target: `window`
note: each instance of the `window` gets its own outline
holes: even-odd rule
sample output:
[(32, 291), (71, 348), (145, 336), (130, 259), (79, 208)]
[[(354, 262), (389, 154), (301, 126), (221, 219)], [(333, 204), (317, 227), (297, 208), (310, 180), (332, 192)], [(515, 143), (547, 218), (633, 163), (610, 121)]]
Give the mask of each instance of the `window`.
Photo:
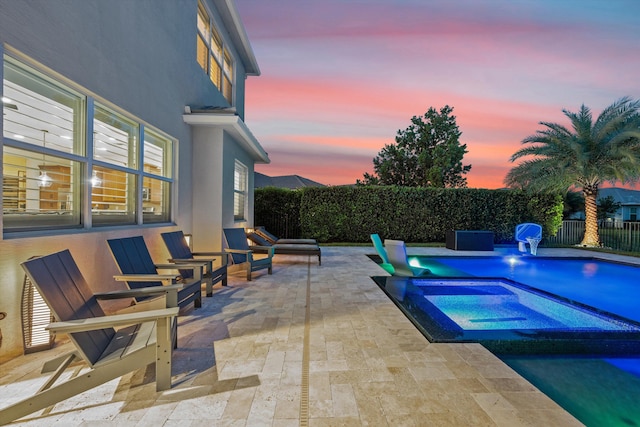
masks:
[(93, 152), (94, 166), (91, 178), (91, 203), (92, 221), (93, 225), (126, 224), (136, 224), (136, 189), (137, 143), (139, 132), (138, 124), (96, 102), (93, 124)]
[(247, 180), (248, 174), (247, 167), (238, 161), (235, 162), (234, 179), (234, 220), (246, 220), (246, 214)]
[(172, 144), (171, 140), (148, 129), (145, 133), (143, 157), (144, 161), (143, 182), (142, 186), (143, 220), (144, 223), (153, 223), (170, 221), (170, 205), (172, 166)]
[(221, 37), (215, 28), (208, 12), (203, 4), (199, 0), (198, 5), (197, 30), (197, 61), (205, 72), (208, 74), (212, 82), (218, 89), (229, 103), (233, 105), (233, 74), (234, 68), (232, 56), (224, 45)]
[(637, 221), (637, 208), (635, 207), (631, 207), (630, 210), (630, 215), (629, 220), (632, 221)]
[[(90, 98), (48, 77), (8, 56), (4, 56), (3, 99), (3, 215), (5, 232), (45, 229), (166, 222), (170, 221), (173, 140), (98, 101), (89, 102)], [(92, 124), (93, 136), (91, 142), (86, 139), (86, 123)], [(83, 212), (90, 212), (91, 222), (83, 221)], [(83, 200), (83, 194), (89, 194), (89, 200)], [(144, 140), (142, 149), (139, 140)], [(91, 189), (85, 193), (87, 185)]]
[(3, 106), (3, 215), (5, 230), (18, 230), (57, 227), (80, 227), (81, 207), (79, 184), (83, 170), (82, 155), (85, 149), (81, 143), (84, 130), (83, 113), (85, 109), (85, 98), (79, 94), (54, 82), (36, 71), (24, 68), (5, 58), (2, 102)]

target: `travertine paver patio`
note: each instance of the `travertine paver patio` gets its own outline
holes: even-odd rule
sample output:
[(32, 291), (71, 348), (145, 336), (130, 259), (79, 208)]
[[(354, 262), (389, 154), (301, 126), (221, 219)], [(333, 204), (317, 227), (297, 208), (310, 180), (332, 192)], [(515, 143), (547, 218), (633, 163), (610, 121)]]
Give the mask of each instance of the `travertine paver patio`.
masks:
[[(253, 281), (246, 282), (242, 273), (231, 275), (228, 288), (218, 288), (214, 296), (203, 300), (203, 307), (179, 318), (179, 348), (174, 352), (173, 389), (159, 393), (154, 390), (153, 369), (132, 373), (61, 403), (47, 411), (24, 418), (16, 425), (61, 426), (83, 425), (154, 426), (451, 426), (520, 426), (581, 425), (575, 419), (478, 344), (430, 344), (412, 325), (369, 277), (384, 274), (366, 255), (374, 252), (372, 247), (323, 247), (323, 266), (312, 258), (276, 255), (273, 275), (257, 272)], [(41, 386), (44, 379), (38, 374), (42, 361), (70, 349), (69, 344), (58, 344), (54, 350), (20, 357), (0, 365), (0, 408)], [(456, 253), (443, 248), (409, 248), (412, 253)]]

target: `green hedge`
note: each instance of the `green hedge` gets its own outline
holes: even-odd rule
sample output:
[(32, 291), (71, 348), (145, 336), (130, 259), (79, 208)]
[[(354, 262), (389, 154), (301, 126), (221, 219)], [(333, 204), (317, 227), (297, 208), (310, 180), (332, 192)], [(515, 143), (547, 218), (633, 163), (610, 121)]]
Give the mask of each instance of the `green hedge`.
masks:
[(273, 187), (265, 187), (267, 188), (256, 189), (254, 195), (254, 222), (256, 226), (263, 226), (268, 230), (276, 234), (281, 238), (297, 238), (301, 236), (300, 207), (303, 192)]
[[(447, 230), (489, 230), (494, 232), (496, 243), (512, 242), (515, 225), (525, 222), (535, 222), (543, 225), (544, 235), (554, 235), (561, 224), (563, 204), (561, 195), (531, 194), (516, 190), (452, 189), (418, 188), (387, 186), (358, 186), (354, 187), (338, 186), (311, 188), (296, 191), (268, 189), (256, 190), (256, 219), (268, 213), (278, 212), (289, 214), (299, 205), (300, 236), (317, 238), (320, 242), (368, 242), (370, 233), (379, 233), (381, 237), (399, 239), (408, 242), (444, 242)], [(287, 212), (281, 208), (285, 205), (291, 210)]]

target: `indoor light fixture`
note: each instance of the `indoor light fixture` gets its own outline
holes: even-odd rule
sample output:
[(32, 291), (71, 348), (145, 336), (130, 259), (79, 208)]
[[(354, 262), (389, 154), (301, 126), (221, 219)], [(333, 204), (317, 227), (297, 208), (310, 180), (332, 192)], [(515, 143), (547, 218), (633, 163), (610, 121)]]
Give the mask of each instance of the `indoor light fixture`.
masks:
[(46, 171), (46, 170), (40, 172), (38, 186), (41, 187), (49, 187), (52, 185), (52, 181), (51, 177), (49, 177)]
[(94, 169), (91, 180), (91, 183), (92, 187), (97, 187), (101, 185), (102, 184), (102, 180), (98, 177), (97, 173)]
[(18, 110), (18, 108), (14, 101), (8, 98), (4, 97), (0, 98), (2, 99), (3, 106), (9, 108), (9, 109)]
[[(45, 156), (43, 153), (43, 166), (44, 170), (41, 170), (40, 173), (38, 180), (38, 186), (41, 187), (49, 187), (52, 185), (52, 181), (51, 177), (49, 177), (46, 171), (46, 163)], [(46, 135), (49, 131), (42, 129), (43, 135), (43, 147), (47, 148), (46, 147)]]

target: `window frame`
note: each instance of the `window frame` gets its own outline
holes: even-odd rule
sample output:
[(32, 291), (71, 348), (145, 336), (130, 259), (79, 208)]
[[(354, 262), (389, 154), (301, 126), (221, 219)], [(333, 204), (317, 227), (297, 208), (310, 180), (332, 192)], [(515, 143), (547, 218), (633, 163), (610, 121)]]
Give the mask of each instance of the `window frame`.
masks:
[[(235, 98), (234, 94), (235, 82), (235, 61), (228, 46), (217, 27), (208, 8), (202, 0), (198, 0), (196, 39), (197, 46), (196, 60), (205, 73), (208, 75), (210, 80), (231, 106), (235, 105)], [(205, 60), (206, 64), (201, 63), (198, 56), (200, 54), (198, 39), (203, 42), (208, 51), (208, 55)], [(201, 29), (200, 20), (205, 21), (206, 17), (206, 24)], [(203, 35), (203, 30), (208, 33)]]
[[(8, 228), (6, 219), (8, 212), (3, 194), (3, 232), (5, 236), (18, 236), (35, 232), (49, 232), (65, 229), (96, 229), (108, 226), (155, 225), (172, 223), (174, 215), (174, 193), (177, 189), (173, 173), (175, 169), (177, 140), (158, 129), (143, 122), (136, 117), (105, 100), (97, 97), (89, 91), (51, 71), (44, 72), (44, 67), (16, 52), (12, 54), (6, 51), (3, 55), (3, 70), (9, 65), (20, 72), (33, 75), (52, 86), (52, 90), (66, 91), (81, 99), (79, 111), (74, 111), (73, 135), (69, 150), (60, 144), (51, 148), (44, 143), (40, 145), (33, 141), (27, 141), (9, 137), (3, 117), (3, 166), (9, 158), (4, 156), (7, 151), (18, 161), (23, 162), (12, 167), (19, 177), (21, 168), (26, 168), (22, 175), (26, 177), (29, 170), (27, 164), (30, 158), (41, 158), (46, 166), (45, 156), (53, 164), (69, 164), (69, 192), (73, 201), (71, 214), (79, 220), (74, 224), (52, 223), (50, 214), (46, 219), (42, 206), (42, 189), (37, 199), (32, 199), (31, 205), (40, 203), (40, 207), (28, 217), (28, 221), (23, 221), (15, 215), (27, 215), (27, 209), (11, 212), (16, 218)], [(135, 130), (134, 144), (127, 146), (125, 156), (129, 161), (124, 165), (114, 164), (113, 160), (99, 159), (94, 134), (96, 115), (96, 110), (105, 111), (121, 118)], [(110, 218), (100, 222), (94, 214), (94, 201), (93, 187), (96, 182), (95, 171), (102, 171), (106, 169), (120, 173), (129, 174), (131, 183), (125, 186), (124, 195), (129, 211), (126, 221)], [(156, 145), (163, 145), (161, 164), (157, 171), (147, 170), (144, 157), (145, 135), (151, 135), (158, 141)], [(152, 201), (143, 199), (143, 183), (147, 178), (160, 183), (162, 196), (159, 200), (159, 214), (143, 207)], [(11, 81), (4, 72), (1, 92), (4, 97), (4, 86), (11, 83), (29, 95), (35, 88), (28, 79), (20, 83), (21, 76), (16, 73), (18, 83)], [(29, 188), (37, 189), (31, 175)], [(67, 208), (69, 202), (58, 204)], [(17, 119), (27, 121), (27, 116)], [(3, 97), (3, 111), (5, 111), (5, 101)], [(19, 121), (15, 121), (16, 127), (21, 125)]]
[[(248, 211), (248, 176), (249, 178), (248, 167), (238, 160), (236, 158), (234, 165), (234, 175), (233, 190), (234, 194), (233, 207), (233, 211), (234, 221), (247, 221)], [(238, 202), (238, 198), (241, 198), (241, 207)], [(240, 179), (236, 178), (240, 175)], [(237, 188), (242, 186), (244, 188)]]

